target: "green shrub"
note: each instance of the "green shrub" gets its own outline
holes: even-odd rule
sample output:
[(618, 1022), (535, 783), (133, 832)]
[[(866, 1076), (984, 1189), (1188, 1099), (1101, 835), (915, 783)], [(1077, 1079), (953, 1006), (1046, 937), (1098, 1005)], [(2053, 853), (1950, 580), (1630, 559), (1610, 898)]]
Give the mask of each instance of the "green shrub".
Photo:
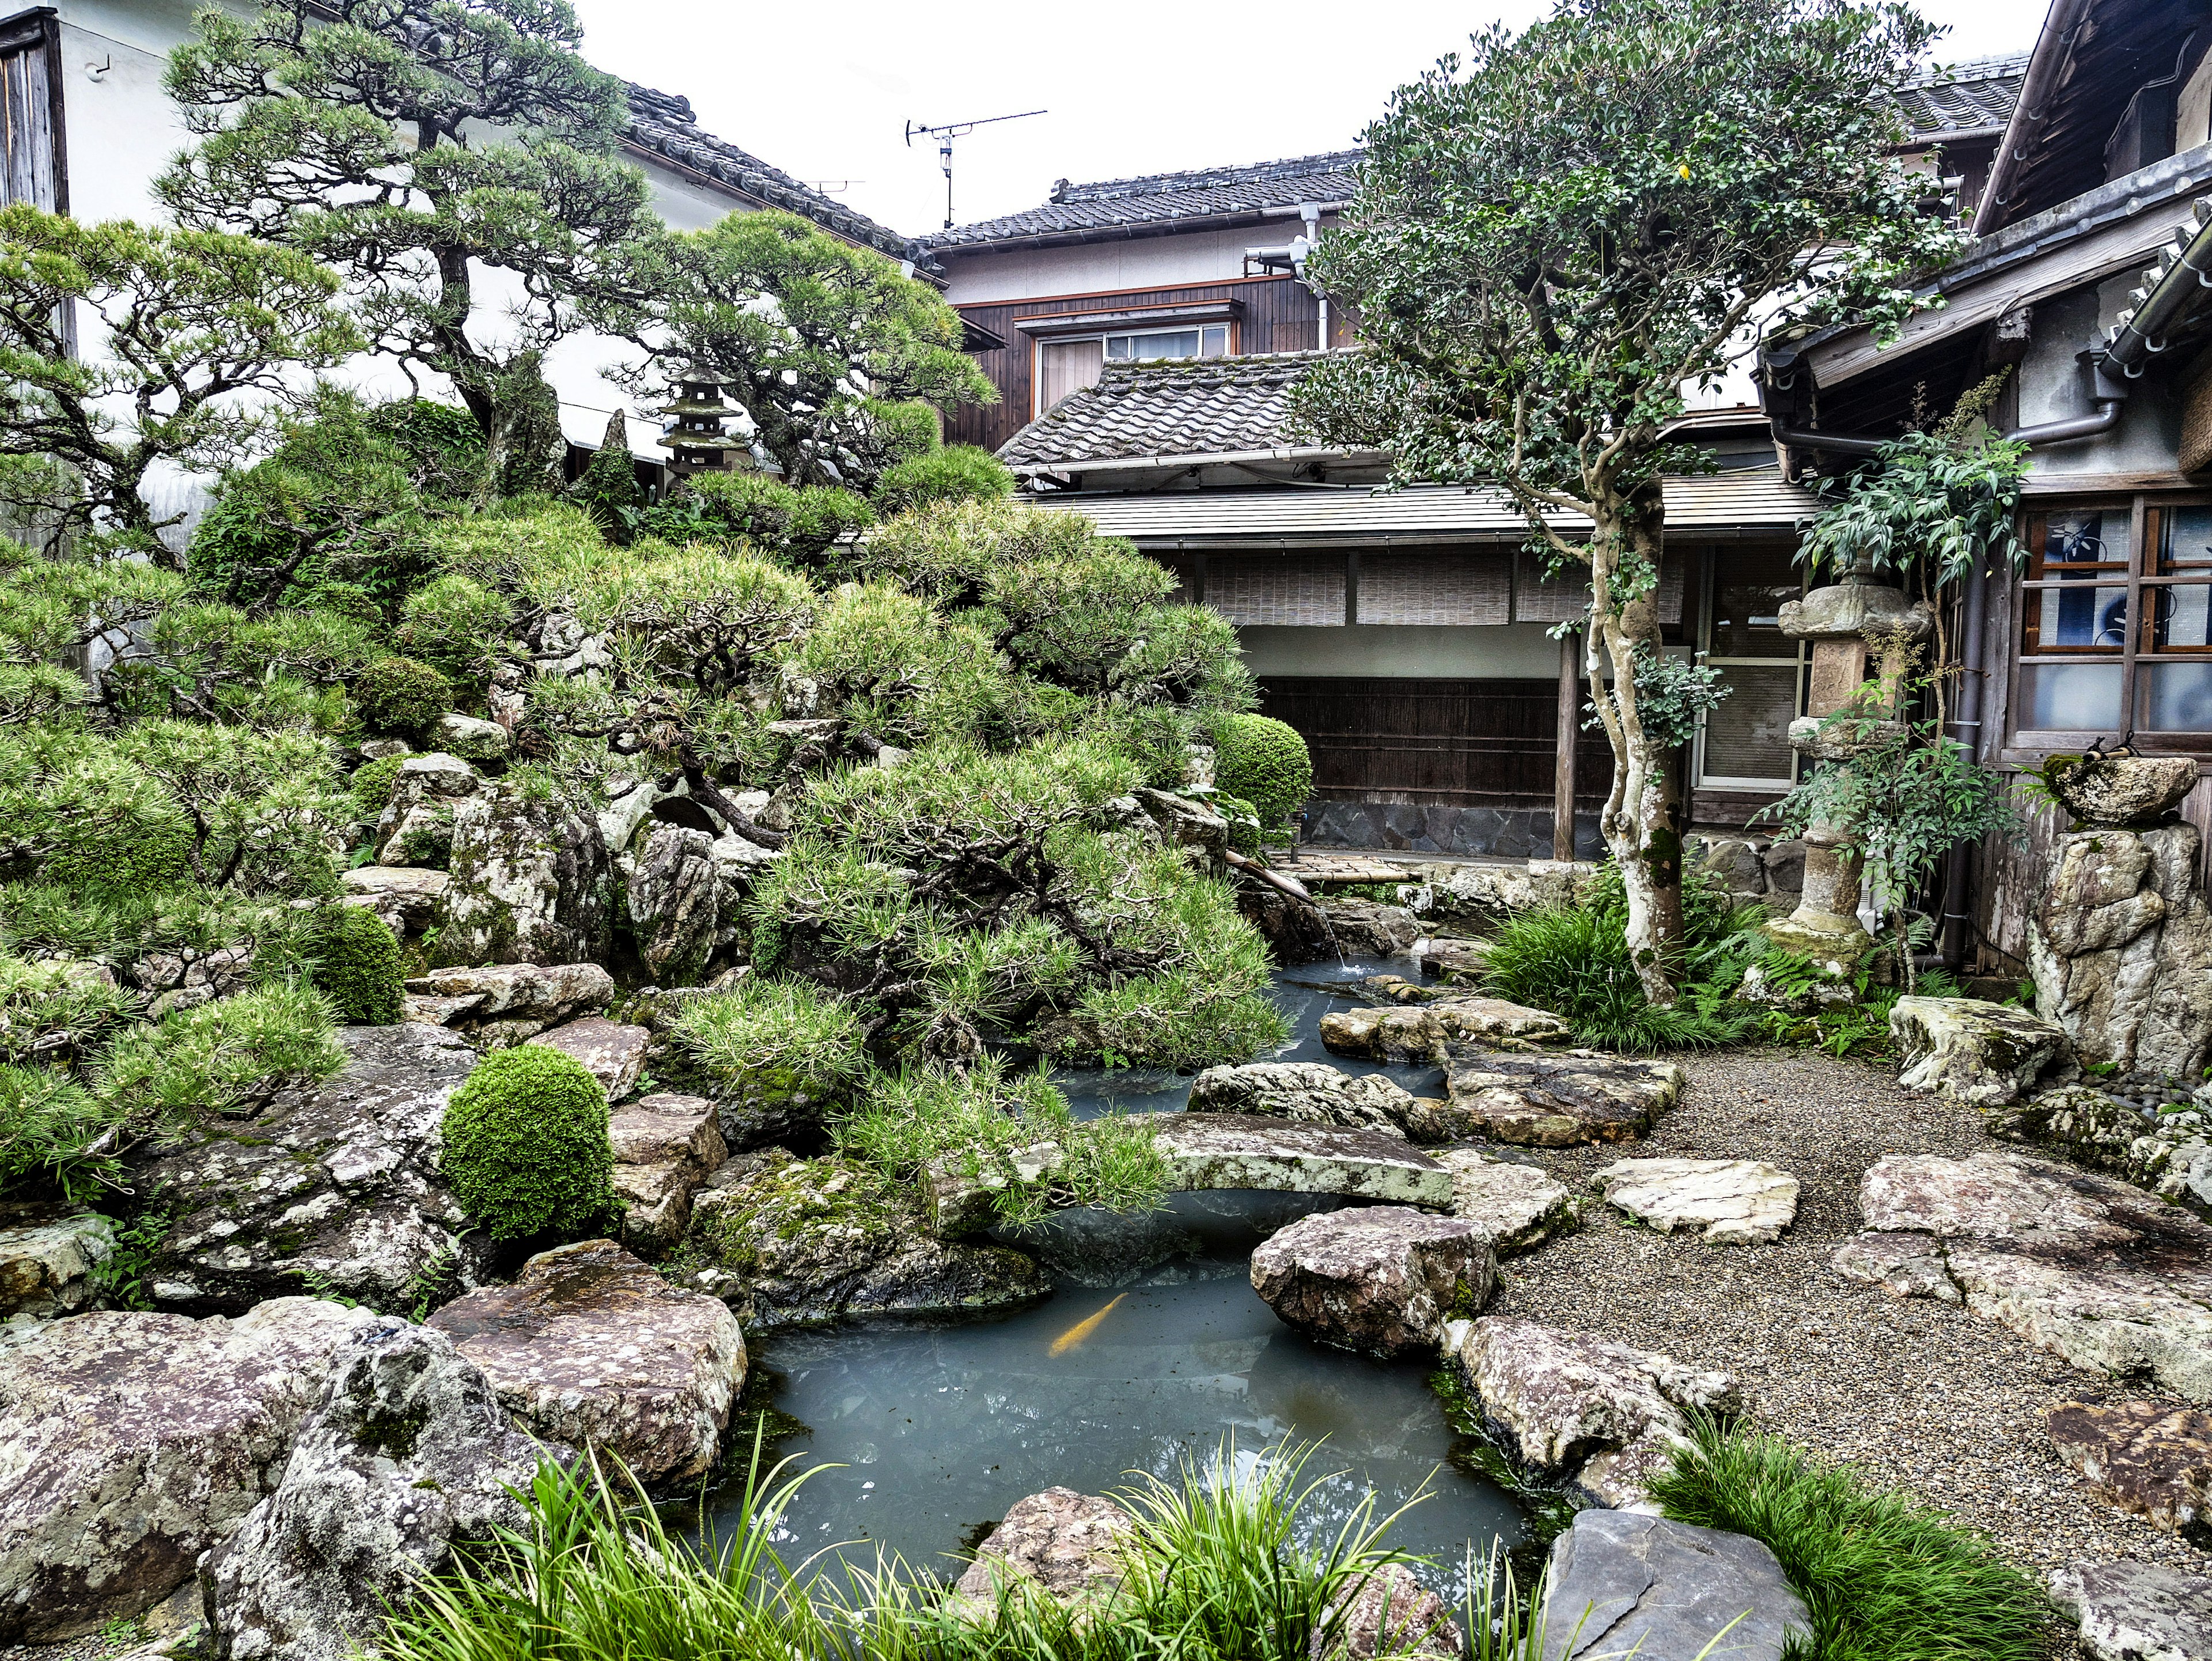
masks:
[(90, 962), (28, 962), (9, 956), (0, 956), (0, 1062), (28, 1061), (41, 1042), (65, 1033), (70, 1050), (85, 1054), (135, 1018), (136, 1001)]
[(388, 655), (371, 660), (355, 681), (351, 695), (364, 718), (375, 731), (420, 736), (453, 708), (453, 691), (446, 676), (431, 665), (397, 655)]
[(1985, 1542), (1899, 1490), (1868, 1490), (1848, 1470), (1820, 1467), (1805, 1451), (1779, 1439), (1705, 1421), (1693, 1427), (1693, 1443), (1651, 1482), (1652, 1498), (1676, 1521), (1747, 1535), (1767, 1545), (1812, 1614), (1814, 1661), (2024, 1661), (2046, 1655), (2051, 1618), (2039, 1589)]
[(1312, 795), (1313, 771), (1306, 742), (1296, 730), (1279, 721), (1255, 714), (1236, 713), (1222, 716), (1214, 725), (1217, 788), (1250, 804), (1263, 826), (1271, 830), (1287, 824)]
[(439, 576), (406, 598), (393, 642), (404, 653), (435, 668), (453, 684), (479, 698), (507, 651), (507, 633), (512, 621), (512, 607), (505, 597), (461, 574), (450, 573)]
[(111, 1043), (94, 1071), (97, 1091), (138, 1128), (221, 1112), (288, 1082), (317, 1080), (337, 1073), (345, 1056), (332, 1038), (333, 1011), (322, 995), (302, 987), (282, 984), (262, 987), (166, 1016), (159, 1022), (127, 1030)]
[(374, 818), (389, 804), (399, 771), (408, 757), (404, 754), (382, 757), (366, 762), (351, 775), (349, 791), (358, 812), (364, 818)]
[(465, 499), (474, 494), (484, 470), (487, 446), (481, 429), (466, 408), (412, 397), (373, 406), (368, 414), (370, 425), (388, 435), (407, 458), (422, 495), (434, 498)]
[(1727, 997), (1741, 977), (1742, 960), (1717, 949), (1711, 952), (1725, 964), (1717, 986), (1686, 985), (1680, 1002), (1668, 1009), (1648, 1003), (1626, 941), (1623, 914), (1587, 904), (1535, 909), (1511, 918), (1495, 936), (1483, 973), (1483, 987), (1491, 995), (1560, 1015), (1573, 1025), (1577, 1041), (1592, 1047), (1635, 1052), (1705, 1048), (1741, 1041), (1757, 1025), (1756, 1012), (1727, 1007)]
[(395, 1025), (401, 1019), (404, 970), (398, 943), (388, 928), (367, 907), (343, 904), (318, 908), (310, 922), (305, 944), (314, 962), (313, 983), (331, 1001), (339, 1020), (351, 1025)]
[(59, 1189), (64, 1197), (75, 1202), (99, 1188), (119, 1169), (114, 1153), (90, 1153), (90, 1146), (116, 1124), (112, 1109), (59, 1071), (41, 1068), (0, 1065), (0, 1196), (33, 1183)]
[(454, 1093), (443, 1114), (441, 1168), (464, 1209), (497, 1240), (575, 1234), (599, 1226), (613, 1204), (606, 1092), (579, 1062), (544, 1046), (525, 1045), (486, 1056)]
[(933, 502), (968, 500), (998, 500), (1012, 496), (1016, 482), (1011, 471), (988, 451), (973, 446), (950, 446), (895, 464), (879, 475), (871, 496), (877, 510), (886, 517)]
[(568, 487), (568, 498), (582, 507), (611, 542), (626, 546), (635, 533), (645, 508), (645, 493), (637, 478), (634, 455), (627, 447), (625, 418), (617, 414), (610, 423), (606, 441), (592, 455), (580, 477)]
[(717, 1086), (740, 1100), (766, 1107), (799, 1103), (815, 1105), (842, 1098), (864, 1074), (863, 1016), (854, 1005), (806, 982), (768, 978), (757, 972), (729, 991), (689, 1000), (682, 1005), (672, 1031), (673, 1037)]
[(190, 880), (192, 874), (188, 855), (189, 831), (183, 819), (166, 814), (132, 824), (125, 833), (120, 827), (103, 827), (100, 834), (73, 842), (50, 857), (40, 868), (41, 879), (92, 896), (149, 892)]

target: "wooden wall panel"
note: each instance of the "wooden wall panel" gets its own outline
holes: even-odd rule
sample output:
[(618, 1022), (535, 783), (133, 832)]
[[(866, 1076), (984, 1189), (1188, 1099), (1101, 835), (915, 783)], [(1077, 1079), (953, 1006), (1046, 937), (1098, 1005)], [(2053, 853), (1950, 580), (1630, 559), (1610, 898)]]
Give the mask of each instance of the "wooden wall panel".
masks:
[[(1262, 711), (1301, 732), (1313, 756), (1317, 795), (1337, 800), (1405, 800), (1457, 806), (1540, 808), (1552, 804), (1557, 739), (1557, 684), (1534, 680), (1262, 677)], [(1584, 733), (1577, 749), (1578, 801), (1601, 801), (1611, 776), (1610, 753), (1602, 733)]]
[[(946, 422), (946, 442), (977, 445), (995, 451), (1031, 419), (1035, 344), (1013, 324), (1016, 317), (1055, 316), (1235, 299), (1245, 308), (1231, 346), (1241, 356), (1314, 349), (1319, 309), (1313, 294), (1289, 277), (1230, 280), (1217, 283), (962, 306), (962, 313), (1009, 344), (1003, 349), (977, 353), (975, 361), (1000, 394), (997, 405), (962, 406)], [(1331, 334), (1342, 341), (1345, 329), (1333, 313)]]

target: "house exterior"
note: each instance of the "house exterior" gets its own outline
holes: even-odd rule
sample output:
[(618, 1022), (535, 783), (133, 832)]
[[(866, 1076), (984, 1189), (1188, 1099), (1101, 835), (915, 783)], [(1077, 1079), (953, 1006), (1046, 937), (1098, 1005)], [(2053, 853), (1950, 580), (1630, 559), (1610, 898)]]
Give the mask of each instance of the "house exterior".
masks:
[[(1964, 257), (1927, 284), (1942, 307), (1922, 312), (1887, 345), (1862, 330), (1830, 330), (1765, 354), (1758, 387), (1790, 478), (1842, 469), (1905, 427), (1917, 402), (1940, 410), (1994, 371), (2010, 373), (1994, 420), (2032, 446), (2023, 517), (2026, 569), (1972, 580), (1952, 604), (1949, 637), (1958, 642), (1953, 731), (1989, 765), (2024, 770), (2098, 745), (2212, 761), (2212, 6), (2203, 0), (2056, 0), (2031, 57), (1972, 221), (1977, 238)], [(1978, 880), (1957, 884), (1944, 909), (1972, 934), (1977, 967), (2015, 972), (2027, 961), (2027, 928), (2064, 825), (2046, 809), (2024, 843), (1995, 842), (1984, 853)], [(2201, 778), (2181, 810), (2201, 830), (2212, 829), (2212, 786)]]
[[(1300, 730), (1315, 756), (1317, 789), (1304, 830), (1316, 843), (1463, 854), (1588, 855), (1599, 847), (1595, 813), (1610, 780), (1610, 755), (1601, 733), (1581, 731), (1580, 645), (1551, 631), (1581, 614), (1580, 585), (1521, 551), (1526, 524), (1497, 494), (1443, 486), (1378, 494), (1389, 458), (1313, 445), (1291, 429), (1288, 392), (1321, 353), (1357, 344), (1358, 317), (1304, 282), (1304, 252), (1330, 233), (1355, 192), (1358, 150), (1055, 188), (1045, 205), (927, 239), (1002, 401), (956, 416), (947, 437), (996, 449), (1036, 498), (1081, 510), (1176, 570), (1184, 591), (1235, 622), (1268, 712)], [(1790, 787), (1796, 764), (1787, 727), (1803, 705), (1804, 654), (1775, 626), (1780, 602), (1800, 593), (1796, 528), (1816, 499), (1785, 473), (1749, 372), (1695, 395), (1680, 435), (1711, 453), (1711, 475), (1669, 481), (1662, 616), (1670, 648), (1709, 654), (1732, 690), (1683, 760), (1692, 822), (1736, 830)], [(2027, 63), (2020, 56), (1967, 65), (1906, 88), (1911, 161), (1971, 208), (1989, 173)]]
[[(0, 16), (0, 150), (6, 162), (0, 201), (28, 201), (90, 222), (122, 217), (157, 223), (164, 217), (150, 191), (155, 178), (193, 137), (161, 85), (170, 50), (191, 37), (193, 17), (205, 0), (60, 0)], [(633, 85), (623, 151), (647, 177), (652, 210), (675, 229), (704, 228), (732, 212), (777, 208), (799, 214), (853, 244), (871, 247), (934, 276), (916, 243), (811, 189), (733, 143), (699, 128), (686, 98)], [(562, 340), (549, 356), (544, 372), (560, 397), (562, 427), (572, 445), (588, 449), (602, 441), (611, 415), (630, 402), (601, 372), (629, 350), (608, 338), (581, 333)], [(198, 481), (171, 475), (155, 486), (170, 496), (156, 510), (190, 508), (199, 492)], [(355, 372), (361, 383), (398, 395), (408, 387), (387, 365), (365, 361)], [(630, 446), (641, 457), (662, 458), (658, 426), (629, 417)], [(503, 297), (489, 281), (480, 301), (492, 316)]]

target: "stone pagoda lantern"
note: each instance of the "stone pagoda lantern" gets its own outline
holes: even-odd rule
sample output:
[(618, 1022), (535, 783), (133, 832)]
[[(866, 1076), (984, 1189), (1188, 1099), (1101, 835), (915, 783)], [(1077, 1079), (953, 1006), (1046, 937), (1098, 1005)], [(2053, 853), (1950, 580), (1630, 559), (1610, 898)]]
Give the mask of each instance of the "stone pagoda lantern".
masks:
[(671, 452), (670, 468), (680, 481), (700, 472), (729, 471), (734, 457), (750, 447), (726, 433), (723, 422), (742, 411), (724, 400), (720, 383), (694, 365), (678, 380), (678, 398), (659, 412), (672, 419), (660, 441)]
[[(1933, 615), (1899, 588), (1875, 582), (1870, 561), (1863, 554), (1838, 580), (1780, 608), (1779, 626), (1787, 636), (1813, 642), (1807, 715), (1790, 724), (1792, 746), (1813, 761), (1836, 760), (1849, 752), (1849, 742), (1820, 732), (1823, 721), (1850, 704), (1869, 674), (1871, 636), (1911, 643), (1925, 640), (1933, 633)], [(1778, 945), (1810, 958), (1832, 977), (1843, 978), (1873, 942), (1857, 916), (1861, 898), (1859, 862), (1848, 853), (1849, 827), (1817, 822), (1806, 830), (1803, 883), (1800, 904), (1792, 915), (1766, 923), (1765, 933)]]

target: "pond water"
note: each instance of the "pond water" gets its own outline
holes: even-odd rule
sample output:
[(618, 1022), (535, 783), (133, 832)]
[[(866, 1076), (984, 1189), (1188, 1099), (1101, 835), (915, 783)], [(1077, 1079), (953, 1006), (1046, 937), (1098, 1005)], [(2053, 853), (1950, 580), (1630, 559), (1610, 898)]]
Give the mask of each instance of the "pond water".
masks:
[[(775, 1409), (802, 1425), (772, 1449), (820, 1472), (802, 1488), (781, 1543), (787, 1561), (831, 1548), (866, 1567), (880, 1547), (919, 1573), (950, 1574), (1016, 1500), (1056, 1483), (1094, 1494), (1131, 1486), (1134, 1471), (1172, 1480), (1186, 1461), (1263, 1457), (1291, 1443), (1321, 1442), (1305, 1475), (1332, 1479), (1300, 1514), (1302, 1535), (1330, 1534), (1364, 1494), (1386, 1514), (1427, 1487), (1431, 1495), (1392, 1530), (1393, 1542), (1439, 1561), (1430, 1579), (1450, 1596), (1466, 1553), (1518, 1538), (1522, 1516), (1512, 1499), (1481, 1475), (1472, 1442), (1454, 1434), (1425, 1380), (1432, 1363), (1385, 1364), (1314, 1344), (1284, 1325), (1249, 1286), (1251, 1249), (1291, 1219), (1340, 1202), (1284, 1194), (1174, 1195), (1162, 1210), (1136, 1219), (1084, 1211), (1059, 1214), (1020, 1238), (1053, 1269), (1057, 1292), (1042, 1304), (998, 1317), (954, 1323), (868, 1323), (768, 1336), (754, 1356), (773, 1381)], [(1348, 984), (1382, 964), (1286, 970), (1274, 993), (1297, 1031), (1278, 1059), (1319, 1058), (1314, 1027), (1326, 1010), (1358, 1001)], [(1126, 1072), (1068, 1075), (1062, 1082), (1080, 1111), (1179, 1110), (1188, 1077)], [(727, 1531), (742, 1497), (735, 1483), (709, 1500), (709, 1525)], [(1412, 1089), (1432, 1087), (1435, 1075), (1419, 1068), (1389, 1069)]]

